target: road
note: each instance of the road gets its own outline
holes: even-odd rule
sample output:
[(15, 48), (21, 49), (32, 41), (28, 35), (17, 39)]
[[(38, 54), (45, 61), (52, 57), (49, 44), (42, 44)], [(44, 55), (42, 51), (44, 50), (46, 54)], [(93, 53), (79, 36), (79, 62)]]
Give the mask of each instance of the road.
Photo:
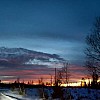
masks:
[(25, 99), (20, 99), (12, 96), (6, 95), (2, 93), (0, 93), (0, 100), (23, 100)]

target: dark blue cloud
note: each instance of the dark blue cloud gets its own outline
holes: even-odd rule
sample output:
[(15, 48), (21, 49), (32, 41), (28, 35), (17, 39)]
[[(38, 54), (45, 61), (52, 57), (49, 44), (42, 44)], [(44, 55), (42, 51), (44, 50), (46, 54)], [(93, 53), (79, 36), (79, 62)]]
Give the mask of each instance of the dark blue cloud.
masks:
[[(75, 50), (71, 48), (75, 48), (77, 52), (79, 48), (82, 48), (80, 52), (83, 52), (83, 48), (86, 46), (82, 45), (78, 45), (80, 44), (84, 44), (84, 41), (87, 34), (88, 34), (93, 22), (95, 18), (95, 17), (100, 15), (100, 11), (99, 7), (100, 1), (98, 0), (83, 0), (85, 1), (80, 0), (74, 1), (76, 0), (69, 0), (71, 1), (65, 0), (3, 0), (1, 1), (0, 2), (0, 45), (8, 46), (9, 47), (17, 46), (29, 48), (38, 50), (42, 51), (51, 52), (58, 51), (59, 54), (64, 53), (61, 55), (65, 55), (69, 54), (65, 52), (61, 52), (60, 50), (62, 46), (60, 45), (64, 45), (63, 49), (62, 47), (62, 51), (66, 49), (68, 46), (67, 42), (70, 42), (71, 47), (69, 48), (69, 52), (71, 51), (70, 57), (72, 58), (72, 55), (77, 55), (77, 53), (74, 53)], [(83, 53), (82, 54), (80, 53), (81, 56), (78, 58), (83, 57)], [(77, 56), (73, 56), (74, 59)], [(45, 44), (42, 42), (46, 42)], [(75, 42), (76, 44), (73, 43)]]

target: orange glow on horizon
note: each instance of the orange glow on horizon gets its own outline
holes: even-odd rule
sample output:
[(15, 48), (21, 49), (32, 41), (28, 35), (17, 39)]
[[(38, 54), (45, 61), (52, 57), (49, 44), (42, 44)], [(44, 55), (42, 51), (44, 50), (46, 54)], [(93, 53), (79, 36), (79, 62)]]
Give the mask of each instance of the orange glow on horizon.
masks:
[[(8, 71), (6, 69), (2, 71), (0, 71), (1, 78), (1, 82), (8, 83), (14, 83), (17, 79), (18, 77), (21, 83), (22, 82), (23, 82), (27, 84), (29, 82), (31, 83), (33, 80), (33, 84), (38, 84), (40, 79), (43, 78), (43, 81), (46, 85), (46, 82), (51, 83), (51, 76), (52, 78), (52, 83), (56, 82), (55, 81), (55, 68), (49, 68), (47, 67), (43, 68), (45, 67), (41, 68), (36, 67), (32, 69), (26, 69), (16, 70), (12, 69)], [(84, 74), (85, 69), (86, 70), (85, 68), (80, 66), (70, 65), (69, 68), (70, 75), (69, 78), (69, 82), (70, 84), (68, 85), (73, 86), (79, 86), (80, 83), (82, 78), (84, 78), (87, 84), (88, 84), (89, 80), (88, 78), (91, 78), (86, 75), (88, 74)], [(24, 68), (24, 66), (20, 66), (18, 67)], [(57, 68), (57, 70), (61, 70), (61, 68)], [(28, 65), (27, 67), (29, 67)]]

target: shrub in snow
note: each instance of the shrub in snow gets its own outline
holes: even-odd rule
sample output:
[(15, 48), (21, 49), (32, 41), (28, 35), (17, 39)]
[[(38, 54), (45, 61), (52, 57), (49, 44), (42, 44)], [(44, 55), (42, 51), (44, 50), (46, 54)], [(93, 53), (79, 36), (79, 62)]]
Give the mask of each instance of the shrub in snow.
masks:
[(63, 100), (63, 92), (61, 88), (62, 87), (57, 87), (59, 86), (55, 87), (54, 86), (53, 91), (54, 91), (52, 95), (53, 100), (54, 99), (57, 98), (61, 98), (61, 100)]

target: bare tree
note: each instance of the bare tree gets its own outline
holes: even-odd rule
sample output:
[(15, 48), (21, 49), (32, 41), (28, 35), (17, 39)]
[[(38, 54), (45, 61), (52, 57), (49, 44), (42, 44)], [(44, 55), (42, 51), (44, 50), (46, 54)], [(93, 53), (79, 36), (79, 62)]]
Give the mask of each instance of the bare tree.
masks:
[(68, 85), (69, 79), (70, 74), (69, 73), (68, 69), (69, 63), (64, 62), (63, 64), (63, 68), (62, 66), (61, 70), (58, 71), (57, 76), (57, 80), (59, 84), (64, 83)]
[(90, 34), (88, 36), (87, 34), (86, 41), (87, 45), (86, 52), (85, 52), (87, 60), (86, 63), (86, 67), (87, 67), (89, 71), (92, 76), (94, 82), (96, 79), (96, 82), (98, 78), (97, 78), (100, 73), (100, 17), (97, 17), (95, 22), (94, 25), (94, 26)]

